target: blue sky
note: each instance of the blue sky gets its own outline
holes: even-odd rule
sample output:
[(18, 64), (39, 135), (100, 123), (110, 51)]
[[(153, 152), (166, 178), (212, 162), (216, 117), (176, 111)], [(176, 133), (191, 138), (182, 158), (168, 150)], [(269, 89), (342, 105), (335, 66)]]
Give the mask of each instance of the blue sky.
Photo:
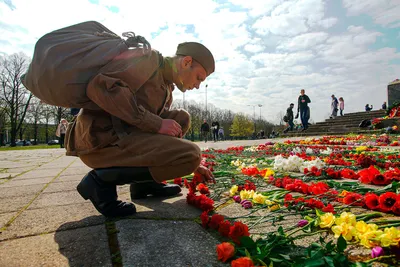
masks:
[[(331, 95), (342, 96), (345, 100), (345, 112), (361, 111), (367, 102), (378, 108), (387, 97), (386, 87), (389, 82), (400, 77), (400, 0), (226, 0), (222, 1), (204, 0), (175, 0), (165, 1), (153, 0), (139, 1), (117, 0), (35, 0), (0, 0), (0, 54), (23, 52), (31, 57), (35, 43), (41, 36), (50, 31), (87, 20), (97, 20), (119, 35), (126, 31), (133, 31), (147, 38), (155, 49), (159, 50), (163, 55), (173, 55), (179, 42), (198, 41), (210, 48), (216, 59), (216, 72), (209, 77), (200, 90), (185, 93), (186, 100), (205, 103), (204, 87), (208, 84), (207, 101), (211, 106), (239, 111), (253, 116), (253, 105), (262, 104), (262, 116), (271, 121), (277, 121), (277, 116), (292, 102), (296, 102), (300, 89), (304, 88), (311, 99), (311, 116), (314, 121), (321, 121), (329, 116)], [(179, 101), (184, 96), (175, 89), (174, 98)]]

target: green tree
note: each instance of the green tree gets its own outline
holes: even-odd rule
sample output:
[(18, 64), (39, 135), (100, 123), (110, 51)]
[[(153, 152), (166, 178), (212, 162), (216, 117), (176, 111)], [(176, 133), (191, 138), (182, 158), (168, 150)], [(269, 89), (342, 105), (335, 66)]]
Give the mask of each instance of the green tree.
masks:
[(254, 125), (251, 119), (250, 119), (243, 114), (239, 113), (240, 114), (236, 114), (233, 120), (233, 122), (230, 128), (232, 136), (236, 136), (240, 137), (245, 136), (249, 136), (253, 133), (254, 129)]

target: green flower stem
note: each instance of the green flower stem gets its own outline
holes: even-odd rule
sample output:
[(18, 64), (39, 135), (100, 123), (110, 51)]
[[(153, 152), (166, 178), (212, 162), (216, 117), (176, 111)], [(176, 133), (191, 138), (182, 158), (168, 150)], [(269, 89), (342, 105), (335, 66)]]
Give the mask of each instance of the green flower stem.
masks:
[(378, 257), (365, 261), (363, 262), (366, 263), (371, 263), (377, 261), (379, 261), (385, 259), (392, 259), (396, 257), (396, 255), (386, 255)]
[(378, 224), (389, 224), (396, 223), (400, 222), (400, 220), (383, 220), (379, 221), (374, 221), (371, 223)]
[(396, 227), (400, 226), (400, 223), (390, 223), (392, 224), (382, 225), (378, 226), (378, 229), (385, 228)]
[(325, 233), (323, 232), (328, 232), (328, 230), (321, 230), (319, 231), (313, 232), (305, 234), (304, 234), (294, 237), (291, 238), (291, 241), (293, 241), (297, 239), (300, 239), (304, 237), (311, 236), (316, 234)]
[(286, 237), (288, 237), (292, 235), (297, 232), (301, 231), (308, 227), (310, 224), (314, 222), (315, 221), (310, 221), (307, 223), (308, 224), (302, 227), (297, 229), (291, 233), (286, 235)]
[(374, 212), (372, 213), (360, 215), (356, 215), (356, 220), (358, 221), (360, 220), (367, 221), (373, 218), (383, 217), (383, 214), (379, 212)]

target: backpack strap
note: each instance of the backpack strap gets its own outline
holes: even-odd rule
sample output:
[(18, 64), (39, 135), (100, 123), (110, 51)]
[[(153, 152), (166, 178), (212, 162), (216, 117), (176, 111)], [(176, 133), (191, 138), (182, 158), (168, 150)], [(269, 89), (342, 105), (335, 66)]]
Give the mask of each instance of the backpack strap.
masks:
[[(115, 131), (119, 139), (121, 140), (128, 135), (128, 134), (125, 129), (123, 121), (119, 118), (115, 116), (111, 115), (111, 117), (113, 128)], [(163, 66), (164, 62), (163, 63), (163, 58), (161, 54), (162, 53), (156, 52), (158, 53), (158, 57), (159, 63), (158, 61), (158, 66), (154, 71), (150, 77), (144, 82), (138, 90), (148, 81), (154, 77), (159, 69)]]

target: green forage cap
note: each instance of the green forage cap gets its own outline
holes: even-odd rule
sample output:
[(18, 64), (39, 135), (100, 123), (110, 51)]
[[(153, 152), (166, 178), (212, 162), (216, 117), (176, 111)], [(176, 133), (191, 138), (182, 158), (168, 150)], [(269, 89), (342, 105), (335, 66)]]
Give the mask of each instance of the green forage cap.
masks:
[(203, 66), (207, 74), (207, 76), (214, 72), (215, 70), (215, 63), (214, 58), (212, 54), (209, 49), (208, 49), (203, 45), (199, 43), (195, 42), (186, 42), (178, 45), (176, 55), (186, 56), (190, 56), (196, 61)]

